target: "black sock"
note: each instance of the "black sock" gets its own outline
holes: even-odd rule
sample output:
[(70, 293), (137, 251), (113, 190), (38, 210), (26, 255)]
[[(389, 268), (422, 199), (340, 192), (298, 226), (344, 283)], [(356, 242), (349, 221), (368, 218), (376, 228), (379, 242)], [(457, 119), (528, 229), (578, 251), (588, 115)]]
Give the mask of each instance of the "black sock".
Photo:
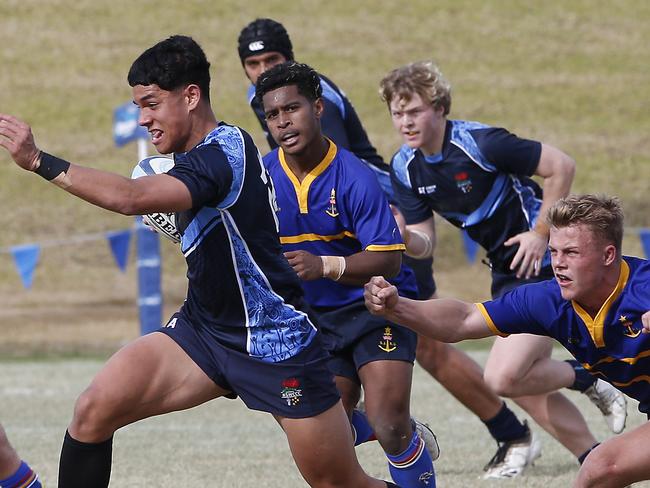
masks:
[(596, 443), (596, 444), (582, 454), (577, 458), (580, 465), (582, 465), (585, 459), (591, 451), (597, 447), (601, 443)]
[(76, 440), (66, 431), (61, 453), (59, 468), (58, 488), (107, 488), (109, 484), (112, 460), (112, 438), (100, 443), (85, 443)]
[(583, 392), (591, 386), (596, 382), (597, 378), (589, 373), (584, 368), (578, 361), (574, 360), (566, 360), (566, 362), (571, 365), (574, 370), (575, 374), (575, 379), (573, 384), (568, 388), (573, 390), (577, 390)]
[(525, 436), (527, 432), (527, 427), (519, 421), (515, 414), (508, 408), (505, 402), (504, 402), (501, 409), (495, 417), (484, 422), (490, 433), (495, 440), (500, 443), (517, 439), (519, 439)]

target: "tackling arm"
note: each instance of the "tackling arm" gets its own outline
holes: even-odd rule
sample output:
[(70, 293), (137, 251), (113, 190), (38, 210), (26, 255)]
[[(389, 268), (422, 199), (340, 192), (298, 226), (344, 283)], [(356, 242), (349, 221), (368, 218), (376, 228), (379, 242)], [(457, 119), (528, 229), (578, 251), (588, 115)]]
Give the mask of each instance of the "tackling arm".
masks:
[(381, 315), (392, 321), (407, 327), (420, 334), (442, 342), (456, 342), (466, 339), (473, 339), (486, 337), (494, 335), (476, 305), (453, 299), (412, 300), (399, 296), (396, 287), (387, 282), (383, 277), (375, 276), (364, 287), (365, 304), (369, 311), (375, 315)]

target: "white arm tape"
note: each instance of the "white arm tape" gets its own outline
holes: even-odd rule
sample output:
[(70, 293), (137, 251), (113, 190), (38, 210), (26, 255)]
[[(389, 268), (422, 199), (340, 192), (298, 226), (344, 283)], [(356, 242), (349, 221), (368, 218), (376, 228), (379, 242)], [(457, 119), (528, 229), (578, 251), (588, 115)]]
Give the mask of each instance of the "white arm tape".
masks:
[(415, 236), (417, 236), (423, 241), (424, 249), (420, 253), (416, 254), (409, 251), (409, 247), (407, 244), (406, 254), (411, 257), (417, 259), (422, 259), (431, 257), (433, 253), (433, 244), (431, 239), (428, 234), (422, 231), (415, 229), (408, 231), (409, 235), (408, 243), (412, 245)]
[(346, 266), (346, 261), (344, 257), (340, 256), (320, 256), (323, 266), (323, 277), (331, 279), (334, 281), (338, 281), (344, 273)]

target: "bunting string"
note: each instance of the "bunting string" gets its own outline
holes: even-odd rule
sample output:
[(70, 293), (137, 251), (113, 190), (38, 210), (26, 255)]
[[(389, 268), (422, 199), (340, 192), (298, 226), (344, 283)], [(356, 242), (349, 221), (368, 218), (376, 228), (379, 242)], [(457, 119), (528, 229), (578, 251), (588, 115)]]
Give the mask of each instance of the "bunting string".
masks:
[(34, 272), (39, 262), (40, 254), (41, 249), (58, 246), (79, 244), (91, 241), (106, 239), (108, 243), (116, 264), (121, 271), (125, 272), (127, 267), (130, 243), (134, 228), (125, 229), (98, 233), (91, 233), (78, 235), (63, 239), (55, 239), (47, 240), (37, 243), (33, 243), (18, 245), (7, 247), (0, 247), (0, 254), (10, 254), (13, 258), (14, 263), (16, 267), (24, 288), (30, 289), (33, 283)]
[[(94, 233), (82, 234), (62, 239), (54, 239), (42, 241), (38, 243), (31, 243), (6, 247), (0, 247), (0, 254), (11, 254), (13, 260), (24, 287), (29, 290), (33, 283), (33, 276), (40, 259), (41, 249), (65, 245), (74, 245), (97, 240), (106, 239), (116, 264), (121, 271), (125, 272), (127, 268), (131, 238), (136, 229), (137, 224), (133, 228)], [(650, 228), (632, 227), (624, 229), (626, 235), (637, 235), (646, 258), (650, 260)], [(464, 252), (468, 263), (475, 263), (480, 246), (470, 238), (465, 229), (461, 229), (461, 235)]]

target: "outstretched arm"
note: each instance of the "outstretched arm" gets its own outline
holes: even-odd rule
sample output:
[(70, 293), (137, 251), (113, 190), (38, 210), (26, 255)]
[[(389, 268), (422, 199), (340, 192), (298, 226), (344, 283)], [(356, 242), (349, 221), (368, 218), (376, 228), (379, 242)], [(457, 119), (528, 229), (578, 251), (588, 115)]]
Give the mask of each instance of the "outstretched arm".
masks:
[(509, 267), (516, 272), (517, 277), (528, 277), (539, 274), (541, 261), (546, 251), (549, 234), (549, 229), (546, 223), (546, 215), (549, 208), (558, 200), (568, 195), (575, 173), (575, 163), (572, 158), (557, 148), (543, 143), (540, 158), (535, 174), (543, 178), (543, 196), (542, 203), (537, 221), (533, 230), (516, 235), (505, 241), (504, 245), (509, 246), (517, 244), (519, 247)]
[(15, 117), (0, 113), (0, 145), (7, 150), (17, 165), (28, 171), (36, 172), (53, 183), (70, 193), (97, 206), (126, 215), (146, 214), (155, 211), (181, 211), (192, 207), (191, 195), (187, 187), (179, 179), (166, 175), (148, 176), (133, 180), (117, 174), (72, 164), (58, 159), (44, 153), (36, 146), (30, 126)]
[(373, 315), (381, 315), (394, 322), (407, 327), (422, 335), (444, 342), (456, 342), (466, 339), (473, 339), (491, 336), (493, 333), (483, 316), (475, 305), (454, 299), (412, 300), (399, 296), (397, 288), (386, 281), (383, 277), (375, 276), (365, 285), (364, 291), (365, 305)]

